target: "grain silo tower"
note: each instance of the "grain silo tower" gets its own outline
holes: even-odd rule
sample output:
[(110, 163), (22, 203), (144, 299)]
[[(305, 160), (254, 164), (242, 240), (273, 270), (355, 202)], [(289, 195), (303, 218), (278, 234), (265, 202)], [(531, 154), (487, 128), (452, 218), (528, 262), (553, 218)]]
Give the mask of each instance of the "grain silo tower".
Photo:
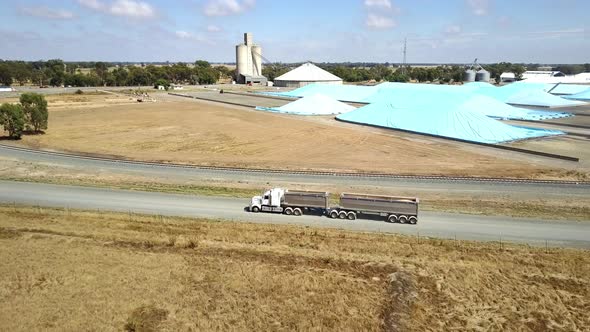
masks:
[(476, 78), (476, 72), (472, 69), (467, 69), (464, 73), (464, 82), (474, 82)]
[(475, 77), (475, 81), (481, 82), (485, 82), (489, 83), (491, 77), (489, 72), (483, 68), (482, 68), (476, 72)]
[(262, 49), (260, 46), (253, 43), (253, 37), (251, 33), (244, 33), (244, 43), (236, 46), (236, 79), (238, 84), (266, 84), (267, 80), (262, 74)]

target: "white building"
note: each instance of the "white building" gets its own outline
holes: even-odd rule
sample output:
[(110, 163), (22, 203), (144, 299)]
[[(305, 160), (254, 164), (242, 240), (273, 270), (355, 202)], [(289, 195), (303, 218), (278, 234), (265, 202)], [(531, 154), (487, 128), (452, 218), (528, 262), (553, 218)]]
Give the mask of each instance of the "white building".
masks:
[(306, 63), (278, 77), (274, 81), (274, 85), (278, 87), (301, 87), (310, 84), (319, 83), (323, 84), (342, 85), (344, 80), (318, 67), (311, 63)]
[(507, 83), (514, 82), (516, 81), (516, 77), (514, 73), (510, 72), (505, 72), (500, 75), (500, 82), (503, 83)]
[(253, 43), (253, 38), (251, 33), (244, 33), (244, 43), (240, 44), (236, 46), (236, 76), (238, 84), (243, 84), (256, 83), (266, 85), (267, 79), (262, 74), (262, 49), (260, 46)]
[(575, 75), (566, 75), (561, 72), (557, 71), (528, 71), (523, 73), (522, 77), (526, 82), (541, 83), (557, 83), (580, 84), (590, 84), (590, 73), (582, 73)]
[(552, 77), (564, 77), (565, 75), (564, 73), (557, 71), (525, 71), (522, 75), (522, 79), (525, 80), (529, 80), (544, 79)]

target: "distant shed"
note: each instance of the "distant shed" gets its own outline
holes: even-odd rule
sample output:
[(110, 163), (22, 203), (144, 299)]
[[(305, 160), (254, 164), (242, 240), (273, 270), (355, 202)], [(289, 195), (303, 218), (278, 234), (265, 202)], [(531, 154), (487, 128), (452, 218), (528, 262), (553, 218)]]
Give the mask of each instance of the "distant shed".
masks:
[(330, 73), (325, 70), (318, 67), (311, 63), (306, 63), (278, 77), (274, 81), (274, 85), (278, 87), (290, 87), (295, 88), (302, 87), (309, 84), (319, 84), (342, 85), (344, 81), (339, 77)]

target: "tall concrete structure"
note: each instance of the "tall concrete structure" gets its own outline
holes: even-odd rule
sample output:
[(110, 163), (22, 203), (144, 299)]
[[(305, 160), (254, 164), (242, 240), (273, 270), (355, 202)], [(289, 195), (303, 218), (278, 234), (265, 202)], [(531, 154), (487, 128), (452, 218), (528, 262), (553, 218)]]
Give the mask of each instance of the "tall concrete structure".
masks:
[(259, 84), (266, 84), (267, 80), (262, 74), (262, 49), (260, 46), (253, 43), (253, 37), (251, 33), (244, 33), (244, 43), (240, 44), (236, 46), (236, 75), (237, 83), (242, 84), (254, 83)]

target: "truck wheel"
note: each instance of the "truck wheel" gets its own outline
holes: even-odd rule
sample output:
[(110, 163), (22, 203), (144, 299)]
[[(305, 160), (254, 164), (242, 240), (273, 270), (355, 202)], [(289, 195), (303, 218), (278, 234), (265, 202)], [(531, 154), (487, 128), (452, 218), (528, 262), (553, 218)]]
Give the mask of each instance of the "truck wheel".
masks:
[(289, 207), (287, 207), (284, 212), (287, 215), (292, 215), (293, 213), (293, 209)]
[(409, 223), (413, 225), (417, 224), (417, 217), (413, 216), (412, 215), (409, 219)]
[(398, 222), (398, 218), (397, 216), (392, 214), (393, 215), (389, 215), (389, 218), (388, 216), (387, 221), (391, 223), (395, 223)]
[(350, 220), (356, 220), (356, 213), (351, 211), (352, 212), (348, 212), (347, 217)]
[(329, 218), (336, 219), (338, 216), (338, 211), (334, 210), (332, 210), (329, 215), (331, 217)]
[(339, 211), (338, 217), (341, 219), (346, 219), (347, 217), (347, 212), (345, 211), (341, 211), (340, 213)]
[(400, 223), (404, 224), (408, 222), (408, 217), (404, 215), (401, 215), (398, 219)]
[(299, 208), (295, 208), (293, 211), (293, 215), (297, 216), (301, 216), (302, 214), (302, 210)]
[(257, 213), (260, 212), (260, 208), (258, 206), (254, 206), (253, 208), (252, 206), (251, 212)]

